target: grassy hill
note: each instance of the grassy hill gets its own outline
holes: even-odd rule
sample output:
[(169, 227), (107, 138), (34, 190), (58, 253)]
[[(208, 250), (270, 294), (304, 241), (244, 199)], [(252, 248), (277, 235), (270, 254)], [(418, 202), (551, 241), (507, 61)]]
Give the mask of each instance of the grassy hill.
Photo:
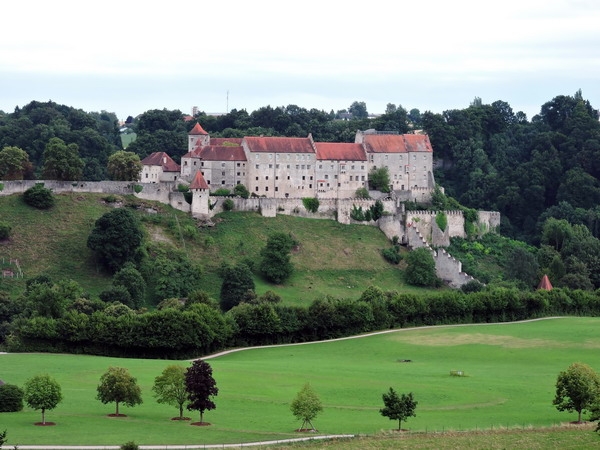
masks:
[[(381, 231), (374, 227), (357, 225), (344, 225), (328, 220), (318, 220), (284, 216), (265, 218), (255, 213), (239, 212), (223, 213), (214, 218), (215, 226), (198, 229), (196, 222), (187, 214), (160, 203), (142, 201), (133, 197), (121, 198), (123, 204), (136, 205), (148, 240), (167, 242), (185, 252), (190, 260), (203, 268), (202, 288), (218, 299), (221, 281), (217, 271), (223, 263), (235, 263), (245, 259), (258, 262), (260, 251), (271, 232), (291, 233), (300, 244), (292, 256), (292, 261), (296, 268), (294, 275), (283, 286), (275, 286), (256, 276), (257, 294), (273, 289), (288, 304), (305, 304), (322, 295), (356, 298), (371, 283), (387, 290), (417, 289), (404, 284), (401, 266), (392, 266), (381, 257), (381, 249), (389, 247), (390, 243)], [(56, 194), (56, 206), (48, 211), (37, 210), (24, 204), (20, 195), (0, 197), (0, 220), (13, 226), (10, 240), (0, 243), (0, 260), (18, 259), (26, 278), (46, 273), (54, 279), (70, 278), (80, 283), (86, 291), (95, 296), (110, 285), (110, 278), (98, 269), (92, 253), (86, 246), (87, 238), (97, 218), (114, 208), (116, 204), (105, 202), (103, 194)], [(16, 293), (24, 289), (24, 280), (3, 279), (0, 283), (1, 288)]]

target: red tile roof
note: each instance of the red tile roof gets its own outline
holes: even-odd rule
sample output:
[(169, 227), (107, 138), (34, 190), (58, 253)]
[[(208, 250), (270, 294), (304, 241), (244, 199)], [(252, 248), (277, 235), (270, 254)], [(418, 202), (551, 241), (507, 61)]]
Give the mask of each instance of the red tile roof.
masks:
[(212, 145), (210, 146), (205, 146), (198, 152), (194, 153), (194, 156), (198, 156), (200, 159), (210, 161), (247, 161), (244, 149), (240, 146), (220, 146)]
[(363, 141), (367, 152), (372, 153), (394, 153), (417, 152), (432, 152), (432, 148), (428, 136), (424, 135), (406, 134), (402, 135), (382, 134), (365, 134)]
[(209, 187), (200, 171), (197, 171), (195, 175), (193, 180), (190, 185), (190, 189), (204, 189), (208, 190), (210, 188)]
[(192, 135), (208, 135), (208, 134), (202, 127), (199, 123), (198, 124), (197, 122), (190, 132), (187, 134)]
[(151, 166), (161, 166), (164, 172), (180, 172), (180, 165), (176, 163), (167, 153), (163, 152), (154, 152), (146, 157), (141, 161), (142, 165)]
[(366, 161), (366, 154), (364, 148), (361, 144), (351, 143), (340, 143), (318, 142), (314, 142), (317, 150), (317, 160), (333, 160), (356, 161)]
[(407, 148), (409, 152), (432, 152), (432, 147), (428, 136), (426, 135), (408, 134), (403, 135), (405, 140)]
[(539, 290), (547, 290), (549, 291), (553, 289), (553, 287), (550, 282), (548, 276), (545, 274), (542, 278), (537, 288)]
[(243, 138), (212, 138), (211, 136), (210, 141), (210, 145), (232, 145), (234, 144), (240, 146), (242, 142)]
[(308, 138), (271, 137), (245, 137), (244, 140), (251, 152), (284, 153), (315, 153), (314, 147), (312, 145), (312, 139)]

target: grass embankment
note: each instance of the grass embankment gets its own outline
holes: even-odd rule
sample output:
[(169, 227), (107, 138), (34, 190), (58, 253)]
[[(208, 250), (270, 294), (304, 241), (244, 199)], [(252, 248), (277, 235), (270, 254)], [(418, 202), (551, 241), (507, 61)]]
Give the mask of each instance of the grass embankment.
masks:
[[(558, 412), (552, 404), (557, 374), (574, 361), (583, 361), (599, 371), (597, 354), (600, 343), (598, 335), (599, 318), (567, 318), (528, 323), (461, 326), (397, 331), (364, 338), (272, 348), (262, 348), (233, 353), (209, 360), (219, 389), (216, 399), (217, 409), (206, 413), (205, 418), (213, 426), (200, 428), (168, 420), (177, 414), (177, 408), (157, 404), (150, 395), (153, 379), (172, 361), (116, 359), (89, 356), (12, 354), (0, 356), (3, 381), (23, 386), (26, 379), (39, 372), (46, 372), (57, 378), (63, 388), (65, 401), (47, 415), (47, 420), (58, 423), (55, 427), (36, 427), (31, 424), (39, 420), (40, 413), (28, 409), (19, 413), (2, 414), (2, 427), (8, 429), (10, 444), (97, 444), (114, 445), (133, 440), (140, 444), (189, 444), (232, 443), (299, 437), (293, 430), (299, 426), (289, 410), (289, 404), (304, 383), (309, 381), (322, 400), (325, 409), (313, 422), (322, 434), (384, 434), (370, 448), (395, 448), (397, 443), (383, 444), (398, 424), (381, 416), (378, 410), (383, 406), (381, 396), (391, 386), (401, 393), (413, 392), (418, 403), (416, 414), (402, 427), (420, 433), (416, 441), (436, 439), (434, 432), (452, 432), (462, 439), (457, 445), (481, 448), (494, 448), (486, 435), (457, 433), (463, 430), (527, 429), (531, 427), (548, 427), (576, 419), (576, 414)], [(114, 405), (103, 405), (94, 398), (99, 378), (109, 365), (126, 366), (141, 385), (144, 403), (134, 408), (120, 408), (129, 417), (122, 419), (109, 418), (105, 415), (114, 412)], [(579, 448), (552, 444), (553, 436), (541, 448)], [(452, 370), (464, 370), (465, 377), (449, 376)], [(508, 442), (507, 447), (537, 448)], [(199, 414), (189, 412), (190, 416), (197, 420)], [(590, 430), (580, 431), (597, 438)], [(404, 434), (397, 439), (404, 442)]]
[[(196, 234), (185, 233), (186, 225), (195, 230), (196, 225), (189, 215), (162, 204), (143, 202), (156, 205), (158, 213), (154, 215), (139, 211), (148, 239), (167, 241), (172, 245), (185, 251), (191, 261), (199, 264), (204, 268), (202, 288), (218, 299), (221, 281), (218, 270), (222, 263), (235, 263), (245, 258), (258, 262), (260, 250), (265, 244), (270, 233), (277, 232), (291, 233), (300, 243), (299, 249), (291, 256), (297, 272), (282, 286), (273, 285), (256, 276), (257, 294), (272, 290), (281, 295), (286, 304), (308, 304), (318, 296), (327, 295), (356, 298), (371, 284), (390, 290), (408, 289), (422, 291), (404, 285), (402, 269), (385, 262), (381, 255), (381, 249), (391, 246), (383, 233), (373, 226), (342, 225), (332, 220), (316, 220), (285, 216), (265, 218), (255, 213), (229, 212), (215, 218), (216, 226), (202, 229)], [(111, 210), (112, 206), (104, 203), (100, 194), (56, 194), (56, 206), (48, 211), (37, 210), (24, 204), (20, 195), (0, 197), (1, 220), (10, 224), (13, 230), (11, 240), (0, 245), (0, 258), (18, 258), (26, 278), (44, 273), (56, 280), (69, 277), (80, 283), (85, 290), (95, 295), (110, 286), (110, 278), (100, 272), (95, 264), (93, 256), (85, 244), (97, 218)], [(2, 280), (2, 289), (8, 289), (15, 293), (23, 290), (24, 281)]]

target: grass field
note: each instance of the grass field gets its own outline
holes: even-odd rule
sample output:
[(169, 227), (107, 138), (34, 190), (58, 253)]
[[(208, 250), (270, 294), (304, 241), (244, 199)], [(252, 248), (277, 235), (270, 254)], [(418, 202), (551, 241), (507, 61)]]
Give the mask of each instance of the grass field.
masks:
[[(11, 445), (42, 444), (116, 445), (133, 439), (138, 444), (189, 444), (232, 443), (297, 437), (293, 430), (299, 426), (289, 411), (289, 404), (304, 383), (309, 381), (323, 402), (324, 410), (313, 423), (322, 433), (379, 435), (382, 431), (396, 429), (397, 423), (380, 416), (381, 396), (390, 386), (401, 393), (413, 392), (418, 403), (416, 416), (402, 426), (416, 432), (478, 430), (547, 427), (576, 419), (575, 414), (560, 413), (551, 405), (557, 373), (573, 362), (582, 361), (600, 371), (598, 358), (600, 318), (567, 318), (524, 323), (409, 329), (362, 338), (282, 347), (252, 349), (209, 359), (220, 391), (216, 398), (217, 410), (206, 412), (205, 417), (213, 426), (200, 428), (168, 420), (177, 414), (176, 408), (157, 404), (150, 395), (153, 379), (171, 362), (160, 360), (117, 359), (71, 355), (19, 354), (0, 355), (0, 377), (6, 382), (22, 385), (28, 377), (40, 372), (48, 372), (62, 384), (65, 400), (56, 409), (47, 413), (47, 420), (58, 423), (55, 427), (34, 427), (32, 423), (40, 420), (40, 413), (27, 409), (19, 413), (5, 413), (0, 416), (0, 427), (8, 430)], [(95, 399), (95, 388), (101, 375), (110, 364), (125, 367), (140, 381), (145, 404), (132, 408), (121, 408), (129, 417), (122, 419), (107, 418), (107, 414), (114, 412), (114, 405), (104, 405)], [(449, 376), (452, 370), (464, 370), (465, 377)], [(499, 448), (480, 444), (479, 448)]]

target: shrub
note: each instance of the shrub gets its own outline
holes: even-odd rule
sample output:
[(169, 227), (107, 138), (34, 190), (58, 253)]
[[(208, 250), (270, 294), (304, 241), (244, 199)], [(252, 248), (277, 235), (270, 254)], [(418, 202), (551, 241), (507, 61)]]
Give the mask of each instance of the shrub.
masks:
[(367, 188), (363, 187), (356, 189), (355, 196), (357, 198), (365, 199), (369, 199), (371, 198), (369, 192)]
[(217, 196), (227, 196), (231, 194), (230, 190), (225, 188), (219, 188), (214, 192), (210, 195)]
[(134, 441), (130, 441), (120, 446), (120, 450), (138, 450), (139, 448), (139, 447)]
[(39, 183), (24, 192), (23, 198), (26, 204), (27, 204), (38, 209), (49, 209), (54, 205), (55, 201), (53, 194), (51, 190), (44, 187), (43, 183)]
[(0, 412), (17, 412), (23, 410), (23, 401), (24, 393), (22, 389), (15, 385), (9, 384), (0, 385)]
[(392, 264), (398, 264), (402, 259), (401, 255), (399, 254), (398, 250), (395, 246), (393, 247), (382, 250), (382, 255), (386, 261), (390, 262)]
[(134, 186), (134, 192), (137, 193), (138, 193), (142, 192), (143, 188), (143, 186), (138, 184), (137, 184), (135, 185)]
[(12, 228), (9, 224), (4, 222), (0, 222), (0, 240), (4, 240), (9, 238)]
[(183, 192), (181, 193), (189, 192), (189, 186), (184, 184), (178, 184), (178, 192)]
[(239, 184), (235, 186), (234, 190), (234, 194), (241, 197), (245, 199), (249, 198), (250, 194), (247, 188), (243, 184)]
[(448, 223), (447, 217), (445, 213), (443, 212), (438, 212), (435, 218), (435, 221), (440, 230), (443, 232), (446, 230)]
[(302, 200), (303, 204), (307, 211), (312, 212), (310, 213), (315, 213), (318, 211), (319, 205), (319, 200), (316, 198), (303, 198)]
[(350, 213), (351, 220), (352, 219), (356, 221), (364, 221), (365, 219), (365, 214), (362, 208), (362, 206), (358, 207), (354, 204), (353, 207)]
[(226, 211), (230, 211), (234, 209), (234, 203), (232, 199), (228, 198), (223, 203), (223, 210)]
[(0, 191), (3, 191), (4, 187), (4, 184), (2, 183), (0, 183)]
[(117, 196), (113, 194), (110, 194), (104, 197), (103, 196), (103, 200), (108, 203), (113, 203), (117, 202), (118, 198)]

